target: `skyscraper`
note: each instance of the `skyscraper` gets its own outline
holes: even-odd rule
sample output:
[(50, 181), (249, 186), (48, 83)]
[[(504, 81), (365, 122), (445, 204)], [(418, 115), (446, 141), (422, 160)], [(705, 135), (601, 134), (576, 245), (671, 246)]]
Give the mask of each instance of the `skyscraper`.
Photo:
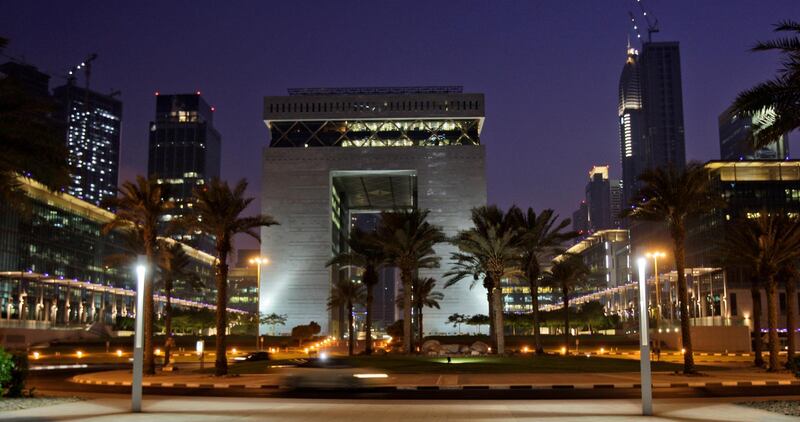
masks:
[(13, 79), (27, 94), (39, 97), (47, 97), (50, 95), (49, 90), (49, 82), (50, 76), (41, 72), (34, 66), (28, 64), (13, 62), (6, 62), (0, 66), (0, 74)]
[(586, 186), (585, 191), (585, 196), (588, 207), (588, 218), (590, 229), (596, 231), (611, 228), (612, 224), (611, 213), (611, 207), (610, 184), (608, 174), (609, 170), (609, 166), (593, 166), (589, 173), (589, 181)]
[(75, 86), (73, 82), (54, 89), (53, 94), (59, 104), (58, 119), (66, 124), (66, 145), (69, 152), (68, 162), (70, 166), (71, 182), (67, 190), (69, 194), (99, 206), (105, 198), (116, 196), (118, 182), (122, 107), (122, 103), (113, 94), (107, 95)]
[[(176, 205), (171, 215), (165, 216), (165, 221), (169, 221), (188, 212), (194, 202), (193, 189), (220, 175), (220, 159), (221, 137), (213, 125), (213, 109), (198, 92), (194, 94), (156, 95), (156, 119), (150, 123), (148, 174), (156, 177), (159, 183), (165, 186), (164, 195), (174, 201)], [(214, 246), (210, 238), (189, 233), (177, 233), (173, 237), (201, 250), (209, 251)]]
[(718, 117), (719, 128), (720, 156), (722, 160), (762, 160), (777, 159), (781, 160), (789, 158), (788, 133), (783, 135), (780, 140), (763, 148), (754, 151), (748, 144), (748, 139), (754, 129), (755, 125), (766, 123), (775, 115), (771, 112), (761, 113), (751, 117), (734, 115), (730, 106)]
[(619, 88), (619, 128), (623, 176), (622, 181), (623, 192), (622, 197), (624, 206), (628, 206), (638, 187), (637, 178), (645, 169), (671, 165), (681, 168), (685, 165), (685, 148), (679, 43), (675, 42), (644, 42), (641, 56), (636, 49), (628, 45), (626, 62), (621, 73)]

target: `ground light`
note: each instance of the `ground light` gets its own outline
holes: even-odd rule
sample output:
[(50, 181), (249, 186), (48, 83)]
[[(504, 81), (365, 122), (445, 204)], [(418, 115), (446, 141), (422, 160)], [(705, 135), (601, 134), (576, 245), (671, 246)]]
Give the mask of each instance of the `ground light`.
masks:
[(641, 381), (642, 413), (645, 417), (652, 415), (652, 381), (649, 351), (647, 307), (647, 284), (645, 276), (646, 266), (646, 259), (642, 257), (637, 260), (639, 280), (639, 312), (640, 328), (640, 359)]
[(141, 412), (142, 389), (143, 367), (143, 339), (144, 317), (144, 290), (146, 267), (146, 257), (139, 254), (136, 267), (137, 288), (136, 301), (136, 313), (134, 342), (133, 365), (132, 395), (131, 408), (132, 412)]

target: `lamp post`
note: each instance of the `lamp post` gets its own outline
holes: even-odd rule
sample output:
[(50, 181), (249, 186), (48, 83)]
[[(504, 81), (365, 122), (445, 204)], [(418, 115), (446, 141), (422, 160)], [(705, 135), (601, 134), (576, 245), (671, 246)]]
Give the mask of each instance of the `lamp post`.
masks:
[(646, 292), (647, 285), (646, 280), (646, 259), (642, 257), (637, 259), (639, 280), (640, 331), (640, 359), (642, 410), (642, 415), (647, 416), (652, 415), (652, 381), (650, 363), (650, 357), (648, 335), (647, 293)]
[(133, 365), (132, 394), (132, 412), (141, 412), (142, 388), (143, 366), (143, 339), (144, 317), (144, 292), (145, 276), (147, 265), (146, 257), (140, 254), (137, 259), (136, 272), (137, 283), (136, 304), (135, 331), (134, 342)]
[(256, 291), (256, 318), (257, 322), (256, 333), (256, 351), (260, 350), (260, 346), (259, 342), (260, 336), (260, 292), (261, 270), (261, 266), (270, 263), (268, 257), (259, 257), (250, 258), (249, 263), (256, 265), (257, 270)]

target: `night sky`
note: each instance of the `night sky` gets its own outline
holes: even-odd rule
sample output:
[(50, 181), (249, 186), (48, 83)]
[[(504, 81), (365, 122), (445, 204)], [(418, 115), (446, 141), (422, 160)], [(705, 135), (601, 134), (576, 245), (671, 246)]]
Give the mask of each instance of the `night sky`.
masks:
[[(261, 119), (263, 95), (284, 95), (289, 87), (463, 85), (466, 91), (486, 94), (486, 122), (481, 137), (488, 150), (489, 202), (554, 209), (568, 217), (582, 198), (589, 168), (594, 164), (612, 164), (612, 178), (620, 175), (617, 117), (618, 80), (625, 58), (626, 37), (631, 34), (628, 11), (638, 9), (632, 0), (523, 1), (275, 2), (162, 1), (156, 2), (77, 1), (65, 2), (27, 0), (4, 3), (0, 20), (0, 35), (12, 40), (5, 54), (23, 59), (52, 75), (51, 88), (63, 84), (66, 71), (93, 51), (99, 55), (93, 66), (92, 88), (104, 92), (121, 89), (124, 104), (122, 136), (121, 181), (146, 171), (148, 123), (154, 116), (154, 93), (185, 93), (199, 90), (216, 109), (214, 120), (223, 138), (222, 177), (229, 179), (248, 178), (251, 196), (260, 196), (260, 151), (268, 142), (268, 132)], [(787, 18), (800, 19), (800, 1), (643, 0), (662, 28), (653, 40), (680, 41), (682, 66), (687, 157), (703, 161), (718, 158), (717, 117), (739, 91), (775, 75), (777, 56), (747, 51), (756, 40), (772, 38), (772, 24)], [(800, 153), (797, 133), (791, 145), (793, 156)]]

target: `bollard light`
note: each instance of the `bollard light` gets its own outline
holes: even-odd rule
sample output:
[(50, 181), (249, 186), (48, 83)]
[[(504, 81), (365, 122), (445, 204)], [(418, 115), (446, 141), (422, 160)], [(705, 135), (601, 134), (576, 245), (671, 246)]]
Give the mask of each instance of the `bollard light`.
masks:
[(133, 366), (132, 393), (132, 401), (131, 406), (132, 412), (141, 412), (142, 388), (143, 366), (143, 340), (144, 318), (144, 297), (145, 285), (146, 265), (147, 261), (145, 256), (141, 255), (138, 258), (136, 268), (135, 267), (137, 281), (136, 300), (135, 330), (134, 339)]

